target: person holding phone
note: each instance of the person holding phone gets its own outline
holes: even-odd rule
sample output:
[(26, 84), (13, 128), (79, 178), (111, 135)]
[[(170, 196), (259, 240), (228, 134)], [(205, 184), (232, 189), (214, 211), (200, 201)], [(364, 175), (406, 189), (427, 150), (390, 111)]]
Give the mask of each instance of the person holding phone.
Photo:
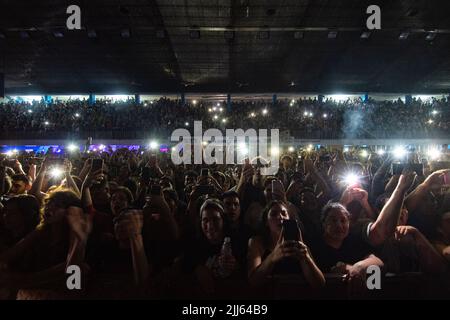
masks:
[[(297, 225), (298, 236), (295, 235), (295, 228), (289, 227), (283, 229), (283, 222), (289, 219), (288, 209), (284, 202), (278, 200), (274, 200), (267, 205), (262, 217), (261, 230), (259, 235), (251, 238), (249, 242), (248, 255), (248, 273), (249, 283), (254, 286), (258, 286), (266, 284), (270, 276), (274, 274), (302, 274), (309, 285), (314, 288), (321, 288), (325, 283), (325, 279), (322, 273), (314, 261), (307, 245), (302, 240), (300, 236), (300, 230)], [(296, 263), (287, 263), (289, 260)]]

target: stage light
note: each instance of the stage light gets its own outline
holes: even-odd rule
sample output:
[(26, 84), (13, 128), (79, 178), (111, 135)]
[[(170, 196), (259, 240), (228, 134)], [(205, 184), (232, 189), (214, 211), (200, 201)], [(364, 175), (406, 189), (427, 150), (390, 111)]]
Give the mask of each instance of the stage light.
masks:
[(265, 108), (262, 112), (263, 115), (266, 115), (268, 112), (267, 108), (266, 110)]
[(213, 118), (215, 119), (213, 120), (217, 120), (218, 118), (218, 116), (216, 114)]
[(197, 100), (193, 100), (192, 102), (194, 106), (195, 105), (197, 104)]
[(49, 125), (49, 123), (50, 122), (46, 121), (45, 120), (44, 125), (48, 126), (46, 125)]
[(432, 124), (434, 121), (431, 119), (429, 119), (428, 122), (428, 124)]
[(308, 112), (305, 111), (304, 114), (305, 117), (308, 116)]
[(205, 146), (209, 145), (208, 144), (208, 142), (206, 141), (202, 141), (202, 145)]
[(251, 117), (255, 117), (256, 116), (255, 113), (252, 112), (250, 115)]
[(223, 110), (223, 108), (219, 108), (219, 111), (222, 112)]
[(381, 156), (385, 154), (385, 151), (383, 149), (379, 149), (377, 152), (378, 155)]
[(215, 107), (213, 107), (212, 110), (215, 111), (218, 109)]
[(349, 153), (349, 147), (344, 147), (343, 150), (343, 152), (347, 153), (348, 151)]
[(288, 149), (289, 152), (294, 152), (295, 148), (294, 150), (294, 147), (290, 146)]
[(309, 116), (312, 117), (313, 115), (312, 111), (311, 113), (310, 111)]
[(157, 149), (158, 147), (158, 142), (156, 141), (151, 141), (149, 145), (150, 149), (153, 150)]
[(73, 152), (78, 149), (78, 146), (74, 144), (69, 144), (67, 148), (69, 152)]
[(5, 153), (8, 157), (11, 157), (13, 155), (13, 151), (11, 150), (10, 150)]
[(29, 109), (28, 112), (28, 113), (32, 113), (33, 111)]
[(223, 118), (225, 119), (222, 119), (222, 122), (225, 123), (227, 122), (227, 119)]
[(432, 160), (436, 160), (440, 157), (441, 153), (438, 149), (434, 148), (429, 150), (428, 150), (427, 154), (431, 159)]
[(309, 144), (306, 150), (309, 152), (311, 152), (313, 149), (313, 145), (310, 144), (310, 146)]
[(328, 116), (325, 112), (323, 115), (323, 118), (327, 118)]
[(75, 117), (78, 117), (76, 118), (80, 117), (80, 114), (79, 113), (75, 113)]
[(434, 115), (438, 114), (438, 111), (437, 110), (433, 110), (432, 113)]
[(407, 152), (404, 147), (400, 146), (397, 146), (393, 151), (393, 155), (394, 157), (399, 159), (400, 158), (404, 157), (407, 153)]
[(369, 155), (367, 150), (362, 150), (361, 152), (361, 156), (365, 158), (369, 156), (367, 155)]
[(219, 102), (216, 104), (218, 108), (219, 106), (220, 108), (220, 103)]
[(99, 146), (99, 150), (103, 151), (105, 149), (105, 145), (102, 144)]
[(189, 126), (189, 122), (185, 122), (185, 125), (186, 127)]
[(212, 112), (212, 109), (210, 108), (208, 108), (208, 112)]

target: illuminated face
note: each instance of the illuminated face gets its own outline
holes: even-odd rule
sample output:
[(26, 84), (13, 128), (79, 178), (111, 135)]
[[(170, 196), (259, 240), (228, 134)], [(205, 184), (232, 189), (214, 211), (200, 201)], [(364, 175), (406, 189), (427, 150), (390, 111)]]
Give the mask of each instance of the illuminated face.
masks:
[(11, 185), (10, 193), (11, 193), (15, 195), (25, 194), (27, 189), (27, 184), (23, 181), (15, 180), (13, 181), (12, 182), (12, 187)]
[(201, 215), (201, 225), (202, 231), (207, 239), (212, 243), (220, 243), (223, 239), (224, 234), (223, 233), (223, 219), (220, 213), (217, 209), (213, 208), (206, 208)]
[(274, 204), (268, 213), (267, 220), (267, 224), (272, 234), (273, 233), (278, 234), (281, 232), (283, 219), (284, 220), (290, 219), (289, 218), (289, 216), (287, 208), (283, 205), (279, 204)]
[(223, 200), (224, 208), (224, 212), (227, 217), (233, 222), (237, 222), (239, 220), (240, 214), (240, 205), (239, 198), (237, 197), (228, 197)]
[(121, 211), (125, 209), (129, 206), (128, 201), (128, 199), (125, 193), (119, 191), (119, 192), (114, 193), (112, 197), (111, 198), (111, 209), (113, 213), (114, 217), (115, 216), (119, 215)]
[(349, 217), (347, 212), (343, 209), (337, 208), (332, 208), (328, 214), (325, 220), (324, 225), (325, 236), (329, 238), (338, 240), (342, 241), (348, 236), (349, 230)]

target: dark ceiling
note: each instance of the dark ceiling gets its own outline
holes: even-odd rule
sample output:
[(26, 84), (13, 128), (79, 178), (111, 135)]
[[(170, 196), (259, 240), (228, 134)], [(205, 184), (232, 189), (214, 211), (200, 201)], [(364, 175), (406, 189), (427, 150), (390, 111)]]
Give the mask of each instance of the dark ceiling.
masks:
[[(323, 0), (170, 0), (123, 0), (57, 1), (0, 0), (0, 72), (5, 73), (6, 94), (47, 93), (108, 93), (119, 92), (134, 93), (193, 92), (382, 92), (450, 93), (450, 12), (448, 0), (405, 1)], [(368, 39), (359, 38), (366, 27), (366, 7), (374, 3), (381, 7), (381, 30), (372, 33)], [(71, 4), (78, 4), (81, 8), (82, 31), (66, 31), (66, 7)], [(430, 30), (437, 30), (435, 39), (431, 41), (425, 39)], [(410, 32), (408, 39), (399, 40), (401, 32)], [(338, 32), (335, 39), (328, 39), (329, 30)], [(88, 37), (89, 30), (95, 30), (96, 38)], [(130, 37), (122, 37), (123, 30), (130, 30)], [(59, 30), (64, 37), (54, 37)]]

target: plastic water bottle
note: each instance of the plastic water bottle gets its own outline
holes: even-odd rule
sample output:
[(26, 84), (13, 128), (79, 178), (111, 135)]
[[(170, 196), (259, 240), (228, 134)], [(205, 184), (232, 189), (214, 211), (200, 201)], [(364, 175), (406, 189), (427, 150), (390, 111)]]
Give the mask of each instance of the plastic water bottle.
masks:
[[(221, 254), (223, 257), (227, 257), (232, 256), (231, 238), (229, 237), (225, 237), (222, 247), (221, 252)], [(222, 268), (220, 268), (220, 276), (224, 278), (229, 276), (230, 274), (230, 272), (225, 270)]]

